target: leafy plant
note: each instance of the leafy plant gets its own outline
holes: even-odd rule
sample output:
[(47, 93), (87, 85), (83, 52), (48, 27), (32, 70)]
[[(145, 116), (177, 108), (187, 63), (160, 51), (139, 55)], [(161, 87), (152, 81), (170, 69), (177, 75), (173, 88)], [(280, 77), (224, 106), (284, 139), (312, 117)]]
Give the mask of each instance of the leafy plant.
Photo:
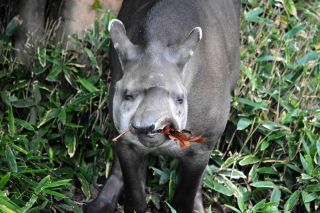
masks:
[[(233, 212), (289, 212), (294, 210), (311, 212), (318, 211), (320, 188), (319, 178), (320, 164), (320, 77), (320, 3), (315, 1), (270, 0), (242, 0), (241, 40), (241, 65), (242, 75), (233, 96), (230, 120), (224, 135), (213, 152), (204, 176), (203, 196), (209, 213), (218, 201)], [(73, 48), (65, 49), (61, 43), (50, 40), (29, 53), (33, 64), (31, 69), (22, 64), (14, 56), (14, 49), (12, 43), (12, 35), (19, 24), (19, 19), (15, 18), (5, 27), (0, 26), (0, 207), (0, 212), (34, 212), (61, 211), (81, 212), (81, 204), (96, 193), (96, 189), (108, 173), (112, 158), (112, 151), (109, 137), (111, 125), (108, 121), (108, 54), (109, 37), (106, 27), (112, 16), (108, 13), (102, 12), (101, 17), (93, 24), (93, 29), (87, 32), (82, 40), (72, 35), (68, 41)], [(153, 212), (175, 212), (170, 203), (174, 193), (175, 186), (179, 179), (177, 172), (178, 161), (164, 156), (151, 159), (148, 175), (147, 200)], [(100, 10), (99, 0), (92, 6)]]

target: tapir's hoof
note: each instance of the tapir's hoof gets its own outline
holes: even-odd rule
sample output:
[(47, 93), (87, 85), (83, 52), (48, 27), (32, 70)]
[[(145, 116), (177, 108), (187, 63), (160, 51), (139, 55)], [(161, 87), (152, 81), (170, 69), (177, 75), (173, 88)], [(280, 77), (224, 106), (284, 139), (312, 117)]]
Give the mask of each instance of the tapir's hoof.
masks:
[(83, 212), (86, 213), (114, 213), (115, 211), (113, 208), (111, 211), (111, 209), (105, 206), (98, 205), (96, 202), (93, 201), (84, 205), (83, 206)]
[(220, 204), (216, 202), (212, 204), (212, 209), (211, 209), (213, 213), (226, 213), (227, 212), (224, 207), (225, 206), (223, 206)]

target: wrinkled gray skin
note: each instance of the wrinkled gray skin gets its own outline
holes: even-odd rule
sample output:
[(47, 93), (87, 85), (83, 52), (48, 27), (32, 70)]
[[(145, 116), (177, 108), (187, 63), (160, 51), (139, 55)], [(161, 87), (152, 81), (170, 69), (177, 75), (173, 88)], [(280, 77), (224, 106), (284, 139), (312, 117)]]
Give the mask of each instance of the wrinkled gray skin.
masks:
[[(179, 212), (204, 212), (201, 193), (201, 186), (204, 170), (209, 160), (212, 148), (216, 144), (224, 130), (227, 121), (230, 104), (230, 93), (234, 86), (239, 74), (239, 23), (240, 1), (236, 0), (167, 0), (155, 1), (140, 0), (132, 1), (128, 0), (123, 3), (118, 19), (109, 24), (110, 35), (114, 46), (110, 51), (110, 55), (112, 74), (110, 101), (112, 108), (114, 125), (119, 133), (131, 128), (130, 132), (114, 145), (116, 155), (111, 173), (104, 187), (96, 199), (87, 206), (87, 212), (114, 212), (120, 194), (124, 189), (125, 197), (125, 212), (145, 212), (147, 207), (145, 189), (147, 163), (149, 154), (164, 154), (180, 159), (180, 180), (175, 192), (172, 205)], [(196, 135), (202, 135), (207, 139), (204, 144), (193, 143), (190, 147), (182, 149), (177, 142), (171, 141), (163, 135), (155, 131), (162, 128), (167, 124), (171, 124), (178, 130), (186, 129), (191, 130)]]

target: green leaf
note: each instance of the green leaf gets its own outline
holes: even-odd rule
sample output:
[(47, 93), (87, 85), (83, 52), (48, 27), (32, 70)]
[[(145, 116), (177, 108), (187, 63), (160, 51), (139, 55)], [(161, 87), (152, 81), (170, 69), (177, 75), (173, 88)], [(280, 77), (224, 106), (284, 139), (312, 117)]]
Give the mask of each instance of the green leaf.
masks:
[(63, 71), (62, 68), (62, 66), (58, 65), (54, 65), (52, 69), (49, 73), (46, 78), (47, 81), (51, 81), (52, 82), (57, 81), (56, 77)]
[(14, 144), (10, 144), (11, 147), (20, 152), (26, 155), (29, 153), (29, 152), (20, 146)]
[(304, 24), (300, 24), (295, 26), (285, 34), (284, 38), (285, 40), (290, 39), (294, 37), (302, 30), (307, 26)]
[(237, 126), (237, 130), (243, 130), (245, 129), (252, 124), (252, 121), (246, 118), (242, 118), (238, 121)]
[(251, 10), (246, 14), (245, 19), (249, 22), (261, 23), (265, 22), (265, 19), (258, 16), (261, 15), (264, 11), (264, 9), (260, 7), (259, 7), (257, 8), (256, 8), (252, 10)]
[(238, 196), (237, 198), (237, 202), (238, 206), (242, 213), (243, 211), (244, 213), (245, 207), (245, 205), (243, 196)]
[(87, 48), (84, 48), (85, 51), (90, 61), (90, 64), (93, 66), (97, 66), (97, 61), (95, 56), (91, 50)]
[(319, 156), (320, 159), (320, 140), (319, 140), (316, 142), (317, 152)]
[(38, 47), (37, 49), (38, 55), (38, 60), (42, 67), (45, 67), (46, 65), (46, 60), (47, 56), (46, 54), (46, 50), (47, 49), (43, 48)]
[(70, 157), (71, 158), (73, 157), (76, 151), (77, 140), (76, 136), (73, 131), (70, 131), (66, 133), (64, 138), (64, 142), (67, 148), (68, 152), (68, 154)]
[(265, 174), (278, 175), (278, 172), (272, 167), (259, 167), (261, 168), (257, 168), (256, 171), (261, 174)]
[(31, 208), (32, 208), (33, 205), (37, 202), (38, 198), (39, 197), (35, 194), (32, 194), (31, 198), (29, 200), (21, 210), (21, 212), (26, 212)]
[(11, 177), (11, 173), (9, 171), (7, 174), (3, 176), (0, 180), (0, 190), (2, 190), (5, 185), (6, 185), (10, 178)]
[(53, 188), (61, 186), (65, 186), (70, 185), (70, 181), (73, 179), (64, 179), (66, 180), (61, 180), (53, 182), (50, 183), (45, 185), (44, 187), (45, 189), (49, 188)]
[(212, 209), (211, 205), (206, 209), (206, 213), (212, 213)]
[(51, 179), (50, 175), (48, 175), (42, 179), (36, 186), (34, 189), (34, 191), (37, 195), (38, 194), (43, 191), (43, 190), (48, 183), (50, 183), (50, 179)]
[(308, 138), (312, 144), (316, 144), (317, 140), (317, 138), (315, 134), (316, 133), (314, 133), (310, 130), (309, 129), (305, 130), (306, 133)]
[(95, 10), (102, 9), (103, 7), (101, 5), (100, 0), (94, 0), (94, 2), (91, 6), (91, 8)]
[(24, 120), (19, 119), (15, 119), (15, 121), (17, 125), (18, 126), (19, 126), (30, 131), (35, 131), (35, 130), (31, 124)]
[(177, 213), (177, 212), (166, 200), (165, 202), (166, 204), (169, 208), (171, 213)]
[(266, 150), (269, 146), (270, 145), (269, 141), (265, 140), (261, 143), (260, 148), (261, 152), (262, 151)]
[(33, 84), (32, 93), (34, 100), (35, 105), (39, 105), (39, 104), (42, 99), (41, 93), (39, 87), (40, 86), (36, 83), (37, 84)]
[(258, 188), (274, 188), (275, 186), (276, 185), (272, 182), (270, 181), (256, 181), (258, 182), (254, 182), (250, 184), (252, 186)]
[(271, 194), (270, 201), (276, 203), (277, 207), (279, 205), (281, 198), (281, 192), (279, 188), (277, 187), (275, 187), (272, 192)]
[(149, 201), (151, 200), (155, 207), (159, 210), (161, 206), (160, 201), (161, 203), (161, 198), (160, 194), (155, 192), (151, 192), (151, 193), (147, 195), (147, 203), (151, 202)]
[(231, 166), (232, 165), (237, 162), (240, 157), (240, 156), (239, 154), (235, 154), (231, 156), (226, 160), (225, 160), (221, 166), (221, 168), (227, 168)]
[(290, 212), (297, 203), (299, 199), (301, 192), (302, 191), (295, 191), (289, 198), (285, 204), (284, 207), (284, 211), (286, 212)]
[(250, 82), (252, 85), (253, 89), (260, 87), (258, 84), (258, 81), (256, 76), (253, 72), (251, 68), (246, 66), (242, 64), (241, 66), (241, 70), (243, 70), (244, 74), (249, 78)]
[(14, 210), (9, 208), (9, 207), (2, 204), (0, 204), (0, 210), (2, 210), (2, 212), (7, 213), (18, 213)]
[(288, 127), (275, 122), (269, 121), (263, 121), (259, 124), (265, 128), (271, 131), (276, 130), (282, 129), (287, 130), (289, 131), (290, 129)]
[(233, 195), (233, 191), (232, 191), (228, 188), (221, 184), (211, 178), (208, 177), (204, 179), (204, 185), (209, 188), (218, 192), (227, 196), (231, 196)]
[(63, 105), (60, 109), (58, 116), (58, 118), (61, 122), (64, 126), (66, 123), (66, 116), (67, 116), (65, 107)]
[(98, 90), (92, 83), (85, 79), (83, 79), (79, 78), (78, 81), (83, 87), (91, 93), (97, 92)]
[(312, 175), (312, 172), (314, 168), (313, 165), (312, 159), (310, 155), (306, 155), (305, 157), (305, 159), (301, 153), (300, 154), (300, 160), (304, 169), (308, 175)]
[(57, 117), (58, 113), (59, 113), (59, 109), (53, 108), (55, 109), (50, 109), (47, 111), (46, 111), (45, 115), (41, 118), (39, 124), (38, 123), (37, 128), (39, 128), (45, 124), (52, 119)]
[(5, 195), (1, 195), (0, 198), (0, 210), (9, 210), (7, 211), (2, 211), (6, 213), (12, 212), (15, 212), (16, 213), (15, 209), (16, 210), (21, 208), (18, 206)]
[(12, 151), (11, 147), (8, 145), (7, 145), (5, 150), (5, 154), (8, 165), (11, 172), (17, 173), (18, 169), (16, 160), (15, 156)]
[(315, 193), (310, 193), (303, 191), (302, 192), (302, 198), (304, 203), (308, 203), (313, 201), (319, 198), (317, 194)]
[(153, 167), (151, 167), (155, 174), (159, 175), (160, 176), (159, 183), (161, 185), (167, 183), (169, 179), (170, 175), (170, 170), (168, 169), (161, 170), (157, 168)]
[(35, 100), (32, 98), (25, 98), (27, 99), (22, 99), (15, 101), (11, 102), (13, 103), (11, 104), (17, 108), (28, 108), (35, 105)]
[(226, 204), (225, 205), (226, 207), (237, 213), (241, 213), (241, 211), (234, 207), (230, 205)]
[(285, 59), (281, 57), (269, 55), (267, 55), (265, 56), (260, 57), (255, 61), (260, 62), (267, 62), (272, 61), (281, 62), (285, 62)]
[(11, 103), (10, 94), (8, 91), (4, 90), (5, 91), (1, 91), (0, 94), (2, 100), (6, 105), (10, 106)]
[(52, 195), (58, 198), (63, 199), (67, 198), (68, 197), (63, 194), (52, 190), (46, 189), (43, 190), (44, 193)]
[(306, 186), (304, 190), (308, 192), (320, 192), (320, 184), (310, 184)]
[(90, 198), (91, 195), (88, 181), (87, 180), (81, 173), (77, 173), (77, 176), (81, 184), (81, 187), (82, 191), (86, 197), (86, 198)]
[(6, 38), (7, 36), (7, 38), (12, 36), (16, 30), (22, 23), (23, 22), (21, 18), (19, 17), (21, 16), (15, 16), (9, 23), (6, 28), (4, 34)]
[(169, 191), (168, 198), (169, 196), (169, 200), (170, 202), (173, 198), (175, 192), (176, 182), (176, 171), (174, 170), (170, 172), (169, 183), (169, 188), (168, 186), (169, 190), (167, 191)]
[(8, 127), (10, 128), (8, 128), (10, 136), (14, 137), (13, 136), (15, 135), (16, 131), (15, 122), (15, 118), (14, 118), (12, 106), (10, 105), (8, 108), (8, 118), (9, 122)]
[(259, 212), (259, 210), (261, 210), (266, 203), (266, 200), (264, 199), (262, 200), (253, 206), (255, 207), (252, 208), (252, 212), (254, 212), (252, 213)]
[(254, 108), (252, 109), (254, 110), (258, 110), (256, 109), (265, 110), (268, 108), (266, 108), (268, 104), (266, 101), (262, 101), (259, 103), (257, 103), (245, 98), (237, 98), (237, 101), (245, 105), (247, 105)]
[(249, 165), (250, 164), (254, 164), (260, 161), (260, 160), (257, 156), (253, 155), (248, 155), (244, 157), (239, 163), (241, 166)]
[(221, 175), (229, 177), (232, 179), (238, 179), (242, 178), (242, 179), (246, 178), (246, 177), (243, 172), (239, 171), (235, 169), (222, 169), (218, 171), (218, 174)]
[(288, 13), (296, 17), (297, 19), (297, 11), (294, 3), (293, 0), (283, 0), (285, 9)]
[(316, 60), (318, 57), (318, 53), (314, 51), (308, 53), (302, 57), (297, 59), (297, 63), (299, 66), (303, 66), (307, 64), (309, 62), (313, 60)]

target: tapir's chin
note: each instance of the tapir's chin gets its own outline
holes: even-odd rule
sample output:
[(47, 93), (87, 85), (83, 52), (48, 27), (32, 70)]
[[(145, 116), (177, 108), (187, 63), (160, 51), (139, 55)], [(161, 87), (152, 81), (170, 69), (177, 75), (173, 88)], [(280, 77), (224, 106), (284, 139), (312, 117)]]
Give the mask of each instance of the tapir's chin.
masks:
[(157, 147), (163, 144), (168, 138), (164, 135), (160, 133), (157, 133), (153, 134), (138, 134), (137, 136), (140, 143), (146, 147), (153, 148), (153, 147)]

